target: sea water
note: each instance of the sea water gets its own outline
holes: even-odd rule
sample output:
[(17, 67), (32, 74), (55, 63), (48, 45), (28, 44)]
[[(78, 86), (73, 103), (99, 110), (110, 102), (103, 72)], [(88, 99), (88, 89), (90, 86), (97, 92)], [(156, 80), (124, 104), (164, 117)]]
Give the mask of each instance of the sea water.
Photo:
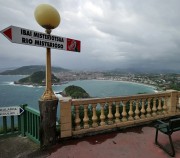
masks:
[[(80, 86), (81, 87), (87, 91), (91, 97), (98, 97), (102, 98), (104, 97), (123, 96), (134, 95), (140, 93), (155, 93), (155, 87), (150, 86), (146, 85), (127, 82), (100, 80), (79, 80), (77, 81), (73, 81), (66, 84), (53, 86), (53, 91), (56, 93), (63, 91), (67, 86), (72, 85)], [(38, 102), (39, 99), (42, 95), (45, 90), (45, 86), (40, 86), (22, 85), (18, 85), (14, 84), (14, 81), (16, 81), (20, 79), (25, 77), (26, 76), (18, 75), (0, 75), (0, 107), (9, 106), (15, 106), (23, 104), (28, 104), (28, 106), (32, 107), (38, 110), (39, 109)], [(61, 95), (57, 95), (58, 98)]]
[[(67, 86), (72, 85), (80, 86), (81, 87), (87, 91), (91, 97), (99, 97), (101, 98), (106, 97), (125, 96), (132, 95), (140, 93), (155, 93), (155, 87), (139, 84), (127, 82), (114, 81), (96, 80), (79, 80), (77, 81), (73, 81), (66, 84), (52, 86), (53, 90), (58, 97), (62, 97), (58, 94), (56, 94), (57, 93), (63, 91)], [(42, 95), (45, 90), (45, 86), (20, 85), (14, 84), (14, 81), (18, 81), (20, 79), (25, 77), (26, 76), (14, 75), (0, 75), (0, 107), (5, 107), (18, 106), (23, 104), (27, 104), (31, 107), (35, 109), (39, 110), (38, 100)], [(57, 113), (58, 118), (60, 114), (60, 106), (58, 106)], [(8, 123), (10, 126), (10, 117), (6, 118)], [(0, 117), (0, 126), (2, 126), (2, 117)], [(15, 120), (15, 123), (17, 123), (17, 120)]]

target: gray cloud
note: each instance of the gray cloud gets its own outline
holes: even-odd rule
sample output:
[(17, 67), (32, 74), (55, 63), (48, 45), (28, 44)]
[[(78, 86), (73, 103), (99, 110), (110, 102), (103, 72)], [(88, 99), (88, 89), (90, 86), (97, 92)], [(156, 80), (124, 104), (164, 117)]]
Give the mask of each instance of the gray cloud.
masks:
[[(73, 69), (87, 69), (104, 68), (108, 69), (119, 68), (137, 68), (158, 69), (158, 68), (179, 70), (180, 66), (180, 1), (178, 0), (145, 0), (147, 1), (139, 0), (112, 0), (95, 0), (83, 1), (79, 0), (53, 1), (48, 0), (42, 1), (38, 1), (16, 0), (18, 1), (8, 0), (4, 1), (0, 0), (0, 20), (1, 18), (0, 30), (1, 30), (8, 26), (13, 25), (42, 32), (44, 31), (36, 22), (34, 18), (34, 11), (37, 5), (44, 3), (48, 3), (54, 6), (60, 12), (61, 18), (61, 23), (59, 27), (52, 31), (52, 34), (59, 36), (67, 37), (81, 40), (82, 44), (82, 49), (81, 53), (76, 53), (57, 50), (52, 50), (52, 65)], [(0, 38), (1, 43), (0, 46), (0, 67), (8, 67), (33, 64), (45, 64), (45, 49), (35, 47), (19, 45), (11, 43), (1, 35)]]

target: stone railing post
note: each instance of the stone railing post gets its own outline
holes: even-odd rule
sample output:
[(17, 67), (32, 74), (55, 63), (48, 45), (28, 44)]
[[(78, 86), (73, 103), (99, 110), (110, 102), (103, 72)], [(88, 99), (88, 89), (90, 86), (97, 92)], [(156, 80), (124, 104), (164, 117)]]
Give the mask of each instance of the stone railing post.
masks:
[(150, 103), (151, 105), (151, 98), (148, 98), (148, 105), (146, 110), (147, 112), (146, 117), (148, 118), (152, 117), (151, 114), (151, 110), (152, 112), (151, 108)]
[(177, 111), (178, 99), (178, 91), (174, 90), (166, 90), (171, 93), (171, 95), (167, 103), (168, 109), (168, 113), (175, 113)]
[(119, 107), (118, 103), (116, 103), (116, 109), (115, 118), (116, 116), (115, 122), (117, 123), (121, 122), (120, 121), (119, 117), (120, 119)]
[(128, 111), (129, 116), (128, 120), (130, 121), (134, 120), (133, 115), (134, 114), (133, 109), (133, 102), (134, 101), (130, 100), (130, 106), (129, 113)]
[(180, 112), (180, 91), (178, 92), (177, 105), (177, 112)]
[(145, 111), (146, 113), (145, 108), (145, 99), (142, 99), (142, 103), (141, 114), (140, 118), (143, 119), (145, 118)]
[(136, 100), (136, 104), (135, 117), (134, 116), (135, 120), (139, 120), (140, 119), (139, 114), (140, 114), (139, 107), (139, 100)]
[(62, 138), (67, 137), (71, 137), (72, 135), (72, 122), (71, 105), (72, 99), (70, 98), (62, 98), (64, 99), (60, 100), (60, 122), (61, 126), (60, 137)]
[(123, 106), (122, 119), (123, 122), (127, 121), (126, 115), (127, 117), (126, 106), (126, 102), (128, 101), (123, 101), (123, 105), (121, 106)]
[(101, 126), (105, 125), (105, 117), (104, 110), (104, 106), (105, 105), (101, 104), (101, 111), (100, 120), (101, 120), (100, 124)]
[(84, 105), (84, 119), (83, 117), (84, 127), (85, 129), (89, 128), (89, 124), (88, 123), (89, 119), (88, 114), (88, 105)]
[(110, 103), (112, 102), (108, 103), (109, 112), (107, 118), (108, 116), (108, 123), (109, 125), (113, 124), (113, 120), (112, 107), (112, 103)]
[(96, 108), (96, 104), (92, 104), (93, 110), (93, 114), (92, 118), (93, 124), (92, 122), (92, 127), (95, 128), (98, 126), (97, 121), (98, 117), (97, 119)]

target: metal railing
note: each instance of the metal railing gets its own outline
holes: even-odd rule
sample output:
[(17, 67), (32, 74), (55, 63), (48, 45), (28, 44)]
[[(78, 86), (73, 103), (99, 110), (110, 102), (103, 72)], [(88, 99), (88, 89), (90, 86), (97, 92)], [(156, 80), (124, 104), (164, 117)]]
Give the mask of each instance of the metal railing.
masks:
[(16, 134), (20, 134), (21, 132), (20, 128), (21, 130), (20, 116), (2, 116), (0, 119), (1, 121), (0, 126), (1, 124), (0, 129), (0, 137), (5, 136), (13, 135)]
[(20, 132), (23, 134), (21, 135), (25, 135), (35, 142), (39, 144), (40, 144), (39, 130), (40, 126), (40, 113), (39, 111), (27, 106), (25, 106), (24, 109), (24, 118), (21, 119), (22, 123), (23, 126), (24, 124), (24, 128), (21, 128), (25, 130)]
[(27, 104), (23, 104), (25, 105), (20, 105), (24, 110), (24, 111), (21, 115), (17, 116), (5, 116), (1, 117), (2, 122), (0, 122), (0, 137), (4, 137), (13, 135), (17, 134), (21, 134), (22, 136), (26, 136), (35, 142), (39, 144), (40, 144), (39, 132), (40, 124), (40, 113), (39, 111), (27, 106)]

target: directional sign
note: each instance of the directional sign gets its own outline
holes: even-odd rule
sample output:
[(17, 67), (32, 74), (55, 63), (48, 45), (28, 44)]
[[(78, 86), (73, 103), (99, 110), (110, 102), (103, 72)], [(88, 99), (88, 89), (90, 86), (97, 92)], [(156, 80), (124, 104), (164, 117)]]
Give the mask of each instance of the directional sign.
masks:
[(10, 107), (1, 107), (0, 110), (0, 117), (3, 116), (8, 116), (21, 115), (24, 111), (21, 107), (17, 106), (14, 106)]
[(28, 45), (42, 47), (57, 49), (71, 51), (80, 52), (81, 42), (78, 40), (56, 36), (31, 30), (26, 29), (14, 26), (10, 26), (1, 31), (1, 32), (5, 37), (13, 43), (23, 44)]

